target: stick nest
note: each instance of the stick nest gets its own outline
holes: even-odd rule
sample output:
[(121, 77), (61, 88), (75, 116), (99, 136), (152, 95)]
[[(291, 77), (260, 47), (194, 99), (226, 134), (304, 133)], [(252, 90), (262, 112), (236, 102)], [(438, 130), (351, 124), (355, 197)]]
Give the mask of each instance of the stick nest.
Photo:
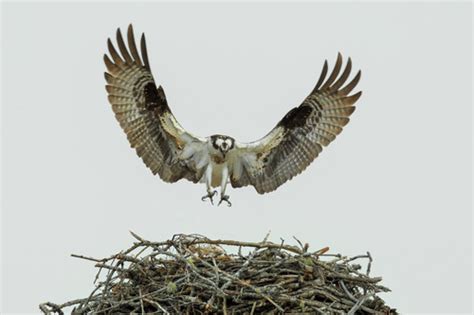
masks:
[[(89, 296), (60, 304), (45, 302), (38, 307), (45, 314), (63, 314), (65, 308), (73, 307), (72, 314), (95, 313), (99, 314), (122, 313), (195, 314), (250, 314), (273, 313), (340, 314), (397, 314), (395, 310), (387, 306), (377, 293), (391, 291), (380, 284), (381, 278), (369, 276), (372, 260), (370, 253), (353, 257), (347, 257), (327, 253), (328, 247), (312, 252), (297, 239), (298, 246), (286, 245), (283, 240), (280, 244), (269, 242), (268, 237), (257, 243), (226, 240), (212, 240), (200, 235), (176, 235), (170, 240), (162, 242), (150, 242), (133, 233), (136, 242), (130, 248), (107, 258), (99, 259), (77, 255), (71, 256), (92, 261), (99, 269), (94, 282), (96, 286)], [(362, 268), (358, 261), (364, 261), (366, 268)]]

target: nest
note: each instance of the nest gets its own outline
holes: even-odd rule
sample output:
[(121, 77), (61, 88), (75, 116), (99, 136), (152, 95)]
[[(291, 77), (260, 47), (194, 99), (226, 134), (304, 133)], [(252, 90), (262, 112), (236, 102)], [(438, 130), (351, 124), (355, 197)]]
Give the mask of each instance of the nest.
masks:
[[(369, 276), (373, 257), (369, 253), (353, 257), (347, 257), (327, 253), (328, 247), (313, 252), (295, 238), (298, 246), (287, 245), (283, 240), (280, 244), (269, 242), (267, 236), (263, 241), (254, 243), (228, 240), (212, 240), (200, 235), (175, 235), (171, 240), (160, 242), (148, 241), (133, 233), (136, 240), (133, 246), (110, 257), (101, 259), (76, 255), (71, 256), (95, 262), (99, 269), (95, 281), (96, 287), (87, 297), (60, 304), (45, 302), (38, 307), (45, 314), (63, 314), (66, 308), (73, 307), (72, 314), (96, 313), (100, 314), (121, 313), (192, 314), (250, 314), (273, 313), (340, 314), (397, 314), (395, 310), (387, 306), (377, 293), (391, 291), (380, 284), (382, 278)], [(358, 261), (363, 261), (366, 267), (362, 268)]]

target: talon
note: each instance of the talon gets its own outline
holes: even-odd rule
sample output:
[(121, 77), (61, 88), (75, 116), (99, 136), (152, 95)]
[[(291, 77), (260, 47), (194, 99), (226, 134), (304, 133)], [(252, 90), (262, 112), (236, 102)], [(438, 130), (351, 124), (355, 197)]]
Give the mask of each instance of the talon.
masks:
[(214, 205), (213, 201), (213, 197), (217, 194), (217, 191), (213, 191), (212, 193), (210, 192), (206, 193), (208, 194), (204, 196), (200, 199), (204, 202), (207, 200), (205, 199), (210, 199), (211, 204)]
[(230, 196), (226, 195), (222, 195), (224, 196), (221, 196), (221, 198), (218, 204), (219, 207), (220, 205), (223, 201), (226, 201), (229, 208), (230, 206), (231, 208), (232, 204), (229, 200)]

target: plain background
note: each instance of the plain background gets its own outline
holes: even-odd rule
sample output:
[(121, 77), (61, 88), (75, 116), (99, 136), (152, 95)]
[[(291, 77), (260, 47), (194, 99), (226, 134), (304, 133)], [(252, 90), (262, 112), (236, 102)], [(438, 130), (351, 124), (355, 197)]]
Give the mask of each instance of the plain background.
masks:
[[(86, 296), (93, 288), (94, 264), (69, 257), (70, 252), (104, 258), (132, 244), (129, 229), (151, 240), (164, 240), (176, 233), (200, 233), (211, 237), (258, 241), (271, 229), (274, 242), (281, 237), (292, 243), (292, 235), (311, 244), (313, 250), (330, 245), (332, 252), (354, 255), (370, 251), (375, 259), (371, 275), (381, 275), (392, 293), (382, 295), (390, 305), (405, 313), (470, 313), (472, 292), (471, 135), (472, 86), (471, 3), (380, 4), (366, 3), (164, 4), (23, 4), (3, 3), (2, 18), (2, 188), (2, 313), (37, 312), (40, 301), (60, 302)], [(198, 135), (228, 134), (242, 141), (254, 140), (266, 134), (291, 107), (299, 105), (316, 83), (325, 58), (333, 65), (338, 51), (352, 57), (354, 69), (364, 71), (359, 87), (364, 93), (349, 125), (306, 171), (271, 194), (259, 196), (252, 187), (229, 191), (234, 207), (214, 207), (200, 201), (206, 187), (182, 181), (171, 186), (152, 176), (130, 147), (106, 100), (102, 55), (106, 50), (106, 38), (114, 35), (117, 27), (125, 28), (133, 21), (136, 33), (146, 32), (151, 66), (158, 83), (163, 85), (173, 112), (184, 127)]]

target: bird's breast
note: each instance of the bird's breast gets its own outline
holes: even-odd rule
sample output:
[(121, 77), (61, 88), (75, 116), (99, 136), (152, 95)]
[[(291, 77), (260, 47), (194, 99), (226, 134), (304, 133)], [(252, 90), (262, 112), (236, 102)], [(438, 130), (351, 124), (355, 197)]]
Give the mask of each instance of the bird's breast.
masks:
[(218, 187), (222, 182), (224, 168), (227, 168), (227, 163), (223, 162), (219, 164), (217, 163), (213, 163), (212, 165), (212, 169), (211, 186), (214, 187)]
[(211, 157), (212, 161), (216, 164), (223, 164), (226, 160), (223, 156), (219, 154), (220, 155), (211, 155)]

